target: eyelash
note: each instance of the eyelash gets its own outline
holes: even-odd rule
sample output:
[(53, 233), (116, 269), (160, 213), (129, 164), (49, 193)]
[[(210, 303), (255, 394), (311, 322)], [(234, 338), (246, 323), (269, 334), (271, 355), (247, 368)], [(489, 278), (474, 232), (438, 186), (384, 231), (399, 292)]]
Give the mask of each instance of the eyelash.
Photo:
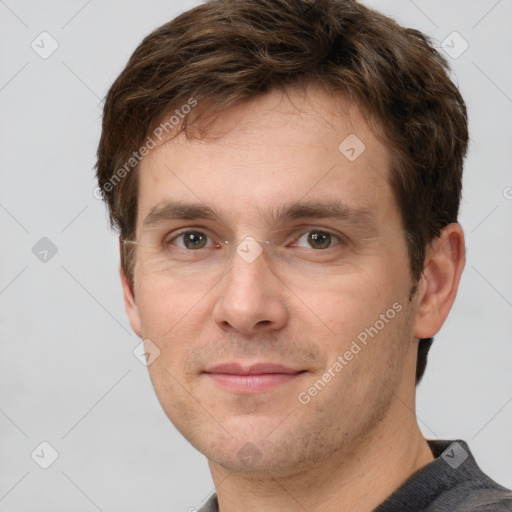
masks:
[[(312, 232), (318, 232), (327, 234), (338, 240), (338, 244), (333, 245), (324, 249), (315, 249), (311, 247), (310, 249), (320, 252), (321, 251), (327, 251), (339, 245), (346, 245), (348, 241), (347, 237), (341, 234), (335, 233), (327, 229), (316, 227), (308, 227), (306, 231), (301, 231), (299, 235), (294, 237), (293, 241), (297, 241), (305, 235)], [(209, 235), (200, 229), (192, 228), (188, 228), (181, 230), (170, 239), (164, 238), (163, 247), (172, 245), (178, 239), (182, 236), (188, 233), (199, 233), (206, 236), (211, 239)], [(178, 247), (179, 249), (191, 252), (197, 252), (200, 250), (191, 250), (185, 247)], [(219, 247), (219, 243), (212, 247), (205, 247), (200, 249), (202, 249), (210, 249)]]

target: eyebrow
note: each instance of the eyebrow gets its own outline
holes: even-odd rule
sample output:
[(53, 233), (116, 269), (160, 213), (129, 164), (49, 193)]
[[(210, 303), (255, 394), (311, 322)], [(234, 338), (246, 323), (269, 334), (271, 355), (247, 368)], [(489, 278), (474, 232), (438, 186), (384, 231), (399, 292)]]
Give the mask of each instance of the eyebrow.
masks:
[[(376, 226), (374, 216), (369, 209), (360, 207), (351, 207), (338, 201), (320, 201), (297, 202), (281, 205), (261, 214), (265, 222), (270, 226), (280, 225), (290, 220), (309, 219), (329, 219), (341, 221), (348, 221), (352, 224), (364, 228), (375, 230)], [(211, 208), (201, 203), (191, 203), (178, 200), (168, 200), (154, 206), (143, 220), (143, 228), (151, 228), (170, 220), (212, 220), (224, 223), (221, 216)]]

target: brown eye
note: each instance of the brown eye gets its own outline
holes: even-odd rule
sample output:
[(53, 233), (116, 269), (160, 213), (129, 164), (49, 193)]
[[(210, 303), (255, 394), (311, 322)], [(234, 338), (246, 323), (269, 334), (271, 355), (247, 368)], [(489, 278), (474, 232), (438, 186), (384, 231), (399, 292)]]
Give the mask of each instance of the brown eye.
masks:
[(330, 233), (319, 231), (310, 231), (308, 238), (308, 242), (313, 248), (320, 249), (325, 249), (329, 247), (332, 240), (332, 236)]
[(328, 249), (336, 245), (336, 241), (341, 242), (342, 241), (341, 237), (327, 231), (317, 229), (313, 229), (305, 233), (296, 240), (295, 245), (303, 247), (316, 249), (320, 250), (324, 249)]
[(182, 247), (179, 243), (178, 246), (180, 247), (188, 249), (192, 250), (205, 248), (208, 238), (204, 233), (197, 231), (188, 231), (180, 234), (174, 239), (177, 241), (182, 241), (184, 246)]

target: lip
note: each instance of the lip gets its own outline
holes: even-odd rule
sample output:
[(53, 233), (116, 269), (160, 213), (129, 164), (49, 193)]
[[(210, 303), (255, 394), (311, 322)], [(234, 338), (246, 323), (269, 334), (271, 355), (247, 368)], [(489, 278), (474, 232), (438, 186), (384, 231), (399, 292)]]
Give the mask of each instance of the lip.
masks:
[(300, 372), (301, 370), (274, 363), (266, 362), (258, 363), (250, 365), (245, 365), (235, 362), (230, 362), (216, 365), (205, 370), (206, 373), (215, 373), (237, 375), (250, 375), (273, 374), (292, 374)]
[(236, 393), (259, 393), (269, 391), (285, 384), (300, 377), (307, 370), (301, 370), (278, 364), (272, 363), (260, 363), (249, 365), (245, 365), (238, 363), (224, 363), (209, 368), (204, 372), (208, 378), (212, 380), (220, 387)]

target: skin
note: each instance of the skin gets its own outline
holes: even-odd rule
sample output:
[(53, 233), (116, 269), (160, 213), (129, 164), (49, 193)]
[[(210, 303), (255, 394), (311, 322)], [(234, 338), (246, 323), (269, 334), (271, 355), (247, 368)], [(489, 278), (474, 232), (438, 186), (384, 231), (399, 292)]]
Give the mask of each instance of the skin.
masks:
[[(418, 339), (433, 336), (441, 327), (453, 303), (464, 264), (464, 236), (459, 224), (449, 224), (427, 250), (425, 271), (413, 298), (408, 254), (398, 207), (387, 179), (391, 158), (384, 142), (367, 123), (356, 106), (342, 97), (336, 98), (312, 86), (305, 93), (275, 91), (221, 113), (202, 140), (180, 136), (154, 149), (140, 165), (136, 240), (157, 240), (180, 227), (200, 228), (217, 242), (227, 240), (230, 244), (204, 249), (202, 260), (168, 269), (146, 246), (138, 245), (133, 288), (121, 269), (125, 303), (133, 330), (159, 347), (160, 355), (149, 367), (152, 382), (163, 409), (180, 432), (208, 459), (222, 512), (269, 510), (307, 511), (368, 511), (379, 505), (414, 472), (434, 459), (415, 417), (415, 370)], [(203, 372), (212, 365), (232, 361), (244, 363), (276, 362), (305, 372), (266, 392), (247, 394), (224, 389)], [(349, 220), (295, 219), (278, 225), (265, 222), (265, 213), (293, 201), (323, 201), (328, 200), (367, 210), (372, 225), (362, 226)], [(218, 213), (220, 221), (180, 220), (151, 231), (143, 230), (143, 221), (154, 206), (176, 199), (208, 205)], [(352, 341), (398, 302), (402, 309), (338, 373), (332, 370), (333, 363), (350, 348)], [(262, 243), (264, 252), (250, 264), (232, 251), (247, 236), (274, 242), (272, 246)], [(317, 228), (345, 235), (345, 244), (334, 238), (328, 253), (310, 245), (306, 234)], [(354, 133), (367, 147), (355, 161), (349, 161), (338, 149), (339, 143)], [(331, 379), (307, 404), (299, 403), (298, 394), (307, 390), (331, 368)]]

